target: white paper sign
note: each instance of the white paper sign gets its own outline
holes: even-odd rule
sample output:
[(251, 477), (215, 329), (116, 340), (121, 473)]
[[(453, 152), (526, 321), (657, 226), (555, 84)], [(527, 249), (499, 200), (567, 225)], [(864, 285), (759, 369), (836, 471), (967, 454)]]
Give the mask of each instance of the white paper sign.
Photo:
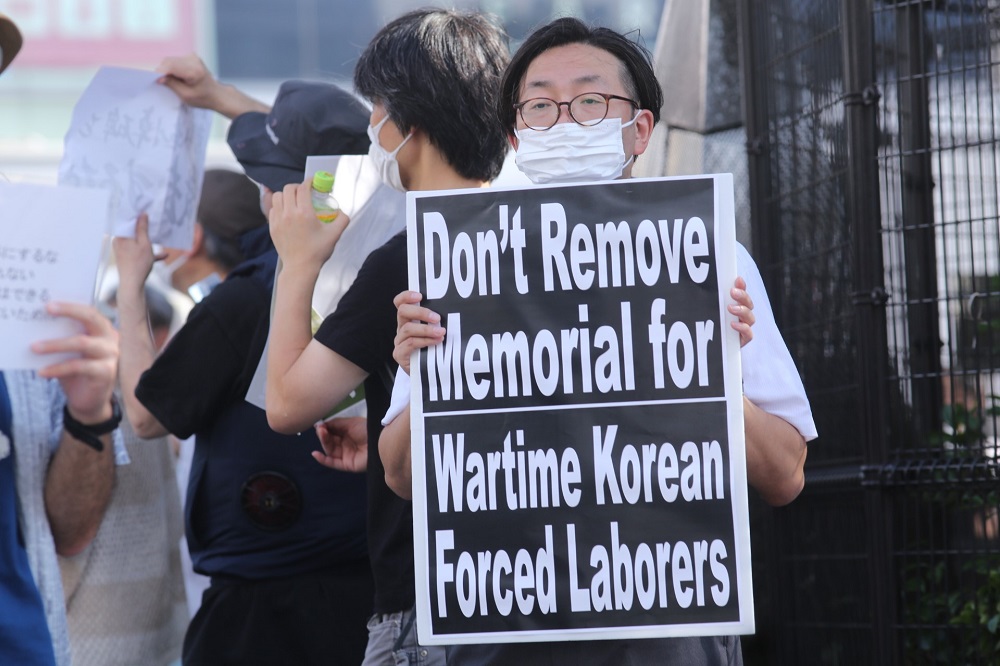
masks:
[(70, 355), (35, 355), (29, 345), (36, 341), (66, 337), (79, 333), (79, 325), (73, 320), (52, 317), (44, 310), (47, 301), (92, 303), (95, 283), (104, 237), (109, 230), (109, 194), (107, 190), (0, 183), (0, 338), (0, 369), (38, 369), (68, 357)]
[[(367, 155), (348, 155), (344, 156), (308, 156), (306, 164), (306, 177), (310, 177), (317, 171), (334, 169), (335, 180), (333, 193), (343, 212), (351, 218), (334, 251), (322, 268), (313, 293), (312, 308), (322, 319), (333, 312), (343, 295), (353, 282), (368, 255), (405, 227), (405, 198), (403, 194), (384, 185)], [(267, 345), (246, 396), (247, 401), (263, 409), (265, 404), (267, 351)]]
[(156, 82), (158, 73), (122, 68), (102, 67), (77, 102), (65, 141), (64, 155), (59, 172), (59, 185), (104, 188), (111, 191), (113, 235), (133, 237), (136, 216), (145, 211), (149, 216), (151, 241), (166, 247), (190, 249), (204, 169), (204, 159), (211, 122), (211, 112), (186, 106), (172, 91)]
[[(366, 155), (349, 155), (340, 157), (336, 166), (333, 194), (343, 210), (351, 219), (329, 259), (322, 268), (313, 294), (312, 307), (323, 318), (334, 311), (340, 299), (350, 286), (368, 255), (405, 228), (405, 195), (383, 184), (370, 158)], [(310, 168), (323, 163), (324, 157), (308, 157), (305, 171), (311, 176)]]

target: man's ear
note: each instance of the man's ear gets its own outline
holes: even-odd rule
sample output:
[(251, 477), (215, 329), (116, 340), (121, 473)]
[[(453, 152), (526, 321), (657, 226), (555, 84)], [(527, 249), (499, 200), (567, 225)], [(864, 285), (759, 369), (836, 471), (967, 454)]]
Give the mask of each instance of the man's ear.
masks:
[(638, 112), (633, 128), (635, 128), (635, 138), (633, 146), (632, 154), (636, 156), (640, 155), (647, 149), (652, 133), (654, 125), (654, 117), (651, 111), (643, 109)]
[(518, 144), (518, 139), (514, 133), (508, 133), (507, 137), (509, 143), (512, 148), (516, 151)]
[(193, 239), (191, 248), (188, 252), (189, 256), (194, 256), (204, 252), (204, 244), (205, 240), (203, 227), (200, 223), (196, 221), (194, 227)]

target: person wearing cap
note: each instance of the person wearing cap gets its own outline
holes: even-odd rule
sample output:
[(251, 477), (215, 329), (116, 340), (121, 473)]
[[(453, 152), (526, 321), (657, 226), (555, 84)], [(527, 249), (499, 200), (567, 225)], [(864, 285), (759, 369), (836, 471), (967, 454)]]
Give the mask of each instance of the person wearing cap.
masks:
[[(364, 436), (362, 420), (338, 420), (290, 437), (269, 429), (264, 411), (244, 399), (267, 340), (271, 296), (277, 258), (260, 205), (258, 189), (244, 174), (212, 169), (205, 176), (193, 247), (164, 259), (174, 288), (189, 290), (196, 285), (201, 299), (160, 355), (156, 356), (146, 317), (143, 286), (155, 262), (144, 215), (138, 220), (135, 239), (117, 238), (113, 242), (121, 281), (117, 293), (122, 345), (121, 383), (129, 420), (140, 437), (155, 437), (168, 432), (180, 438), (196, 437), (185, 508), (185, 533), (195, 571), (212, 578), (185, 636), (182, 653), (184, 664), (309, 663), (357, 664), (363, 656), (373, 589), (365, 532), (365, 477), (316, 464), (325, 459), (319, 437)], [(283, 113), (309, 115), (311, 106), (339, 99), (340, 91), (324, 84), (302, 106), (280, 107)], [(345, 147), (344, 135), (354, 147), (367, 126), (366, 116), (359, 114), (352, 129), (323, 147), (339, 152)], [(287, 173), (257, 175), (267, 186), (280, 187)]]
[[(121, 411), (112, 397), (118, 361), (117, 335), (110, 322), (91, 305), (72, 303), (48, 303), (48, 314), (78, 321), (81, 333), (69, 338), (34, 342), (31, 349), (38, 354), (77, 352), (80, 358), (47, 366), (38, 371), (3, 371), (0, 375), (0, 664), (69, 665), (71, 657), (66, 628), (65, 605), (56, 554), (75, 555), (86, 548), (99, 528), (112, 491), (115, 464), (129, 461), (117, 429)], [(9, 17), (0, 13), (0, 73), (7, 69), (23, 44), (19, 30)]]
[[(284, 267), (277, 280), (267, 377), (267, 414), (269, 423), (278, 431), (292, 433), (308, 427), (363, 380), (368, 407), (367, 467), (369, 487), (368, 539), (377, 592), (364, 665), (444, 664), (444, 649), (419, 645), (414, 624), (415, 593), (412, 504), (394, 494), (388, 486), (376, 446), (396, 364), (392, 358), (395, 317), (392, 297), (406, 286), (406, 238), (398, 234), (369, 256), (349, 290), (313, 338), (310, 326), (310, 300), (321, 266), (340, 243), (346, 219), (325, 225), (317, 222), (311, 208), (308, 182), (275, 191), (268, 223)], [(369, 153), (384, 182), (401, 191), (481, 187), (499, 174), (506, 152), (506, 140), (494, 117), (494, 98), (508, 54), (506, 33), (490, 19), (480, 14), (440, 9), (422, 9), (404, 14), (381, 29), (361, 54), (354, 75), (355, 89), (373, 103), (368, 131), (372, 143)]]
[[(227, 134), (227, 141), (248, 176), (270, 192), (279, 191), (288, 183), (301, 182), (307, 156), (329, 154), (366, 154), (369, 143), (366, 133), (357, 134), (357, 118), (368, 116), (368, 110), (356, 96), (338, 86), (295, 80), (282, 82), (273, 106), (269, 106), (214, 78), (197, 54), (163, 58), (157, 69), (162, 75), (159, 81), (172, 90), (188, 105), (215, 111), (232, 121)], [(325, 153), (334, 147), (340, 152)]]
[(282, 83), (272, 107), (248, 96), (238, 89), (216, 80), (196, 53), (182, 56), (164, 58), (157, 69), (163, 74), (159, 81), (171, 89), (187, 104), (216, 111), (232, 120), (227, 135), (228, 144), (247, 175), (259, 185), (263, 209), (269, 209), (272, 192), (279, 191), (287, 184), (301, 182), (308, 155), (326, 156), (326, 151), (337, 149), (346, 155), (358, 155), (354, 160), (340, 160), (337, 167), (335, 192), (344, 191), (349, 197), (352, 221), (337, 248), (321, 271), (313, 301), (317, 314), (324, 316), (331, 312), (353, 280), (367, 255), (405, 227), (405, 198), (380, 182), (375, 167), (367, 154), (369, 140), (366, 133), (357, 134), (356, 118), (370, 114), (367, 107), (352, 93), (339, 87), (294, 80)]

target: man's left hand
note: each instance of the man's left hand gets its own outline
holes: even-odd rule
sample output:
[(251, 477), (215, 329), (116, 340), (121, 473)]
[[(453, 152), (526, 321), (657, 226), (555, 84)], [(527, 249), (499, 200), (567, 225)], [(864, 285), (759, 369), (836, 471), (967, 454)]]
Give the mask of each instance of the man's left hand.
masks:
[(315, 426), (316, 433), (324, 451), (314, 451), (312, 455), (316, 461), (328, 468), (343, 471), (360, 473), (367, 470), (368, 441), (367, 436), (367, 420), (363, 417), (345, 417), (331, 419)]

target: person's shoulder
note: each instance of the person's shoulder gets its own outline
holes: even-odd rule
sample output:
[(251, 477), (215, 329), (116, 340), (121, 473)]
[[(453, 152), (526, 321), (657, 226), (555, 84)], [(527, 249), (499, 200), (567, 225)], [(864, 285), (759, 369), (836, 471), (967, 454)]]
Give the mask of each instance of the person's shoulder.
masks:
[(188, 323), (201, 317), (208, 316), (219, 319), (224, 323), (246, 318), (259, 316), (261, 312), (269, 311), (271, 291), (265, 284), (251, 275), (242, 274), (237, 276), (231, 276), (214, 287), (208, 295), (193, 308), (188, 318)]
[(395, 257), (401, 253), (405, 255), (407, 248), (407, 236), (405, 230), (403, 230), (393, 236), (381, 246), (373, 251), (369, 256), (370, 258), (374, 256), (383, 257)]
[(273, 284), (274, 274), (276, 270), (278, 259), (277, 251), (272, 246), (270, 249), (244, 261), (234, 268), (227, 277), (226, 282), (247, 278), (256, 280), (270, 289), (270, 285)]
[(405, 231), (401, 231), (370, 253), (362, 265), (356, 283), (366, 284), (372, 278), (381, 284), (392, 281), (391, 276), (396, 275), (405, 277), (407, 268), (407, 241)]
[(270, 298), (273, 279), (274, 265), (269, 266), (264, 263), (254, 263), (238, 273), (231, 273), (211, 291), (206, 300), (214, 298), (215, 300), (236, 298), (255, 297), (265, 293)]

